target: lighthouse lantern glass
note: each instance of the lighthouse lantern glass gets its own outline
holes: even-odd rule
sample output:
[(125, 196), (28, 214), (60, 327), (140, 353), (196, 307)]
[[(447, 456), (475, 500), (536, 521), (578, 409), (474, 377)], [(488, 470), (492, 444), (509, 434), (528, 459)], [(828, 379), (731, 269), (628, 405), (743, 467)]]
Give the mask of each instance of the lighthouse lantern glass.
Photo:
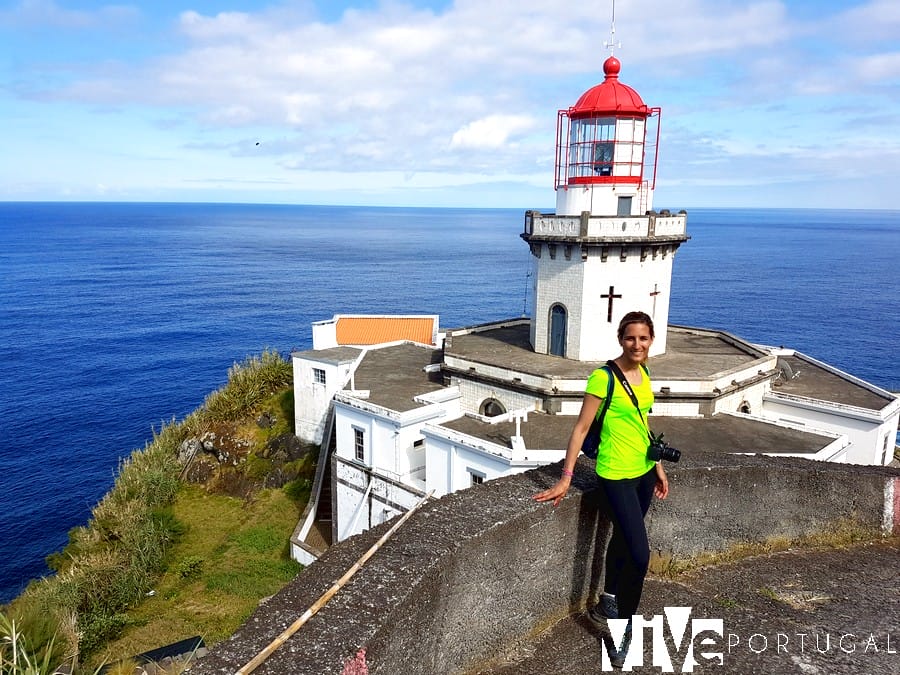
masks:
[(568, 161), (568, 183), (622, 182), (639, 182), (642, 176), (644, 149), (645, 120), (640, 117), (589, 117), (571, 120), (568, 143), (568, 151), (565, 155)]
[(570, 132), (570, 144), (569, 155), (571, 159), (569, 169), (569, 178), (588, 177), (598, 175), (608, 176), (612, 174), (614, 155), (615, 131), (615, 118), (611, 117), (573, 120)]

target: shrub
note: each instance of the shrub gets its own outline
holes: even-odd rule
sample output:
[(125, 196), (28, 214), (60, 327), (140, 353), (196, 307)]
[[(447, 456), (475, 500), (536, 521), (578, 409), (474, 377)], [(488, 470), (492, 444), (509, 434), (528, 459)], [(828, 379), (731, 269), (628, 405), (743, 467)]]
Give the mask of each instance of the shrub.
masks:
[(266, 458), (260, 457), (251, 452), (247, 457), (246, 461), (243, 467), (243, 472), (246, 477), (252, 480), (263, 480), (274, 468), (274, 462)]
[(278, 406), (284, 419), (289, 421), (289, 429), (290, 433), (296, 433), (295, 427), (294, 392), (293, 388), (290, 388), (278, 395)]
[(83, 654), (89, 654), (96, 651), (109, 641), (114, 639), (120, 635), (129, 622), (126, 615), (121, 613), (109, 614), (102, 612), (95, 612), (83, 616), (80, 622), (81, 638), (79, 642), (79, 648)]
[(290, 385), (293, 376), (291, 364), (283, 359), (277, 352), (266, 350), (258, 357), (250, 357), (240, 364), (235, 363), (229, 370), (228, 384), (207, 397), (203, 406), (204, 415), (211, 421), (229, 421), (242, 419), (259, 407), (268, 397)]
[(312, 482), (307, 478), (298, 478), (286, 484), (283, 489), (289, 498), (298, 503), (308, 500), (310, 495)]
[(177, 575), (182, 579), (193, 579), (199, 577), (202, 571), (204, 563), (204, 559), (200, 556), (193, 556), (187, 556), (181, 560), (177, 567)]

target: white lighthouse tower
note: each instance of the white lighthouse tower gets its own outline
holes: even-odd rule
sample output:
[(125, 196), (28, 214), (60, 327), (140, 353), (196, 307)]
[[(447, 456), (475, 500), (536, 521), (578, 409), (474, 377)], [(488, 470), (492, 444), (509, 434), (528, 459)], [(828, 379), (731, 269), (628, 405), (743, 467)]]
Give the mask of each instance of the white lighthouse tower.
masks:
[(658, 330), (650, 356), (665, 353), (673, 257), (678, 247), (686, 240), (686, 213), (653, 212), (660, 108), (649, 108), (636, 91), (619, 81), (620, 61), (612, 55), (604, 63), (605, 80), (584, 93), (573, 107), (558, 112), (555, 188), (557, 192), (556, 214), (526, 212), (524, 239), (530, 246), (533, 259), (533, 291), (531, 343), (536, 352), (585, 361), (603, 361), (619, 352), (615, 331), (623, 314), (638, 309), (651, 315)]

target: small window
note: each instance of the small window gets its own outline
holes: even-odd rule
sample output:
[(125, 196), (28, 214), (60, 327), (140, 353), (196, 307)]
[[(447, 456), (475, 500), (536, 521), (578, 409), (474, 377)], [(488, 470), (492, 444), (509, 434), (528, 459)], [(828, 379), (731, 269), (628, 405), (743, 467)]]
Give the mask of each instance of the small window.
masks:
[(413, 446), (414, 448), (419, 449), (423, 448), (425, 444), (425, 440), (423, 439), (419, 439), (415, 441), (414, 440)]
[(326, 373), (324, 369), (317, 368), (313, 368), (313, 379), (314, 383), (323, 385), (326, 384)]
[(472, 469), (468, 469), (468, 473), (470, 474), (470, 485), (472, 486), (479, 485), (483, 483), (486, 477), (484, 473)]
[(354, 443), (355, 459), (362, 462), (365, 458), (365, 435), (363, 430), (355, 427), (353, 428), (354, 434)]
[(749, 403), (745, 400), (739, 405), (738, 411), (745, 414), (750, 414), (752, 409)]

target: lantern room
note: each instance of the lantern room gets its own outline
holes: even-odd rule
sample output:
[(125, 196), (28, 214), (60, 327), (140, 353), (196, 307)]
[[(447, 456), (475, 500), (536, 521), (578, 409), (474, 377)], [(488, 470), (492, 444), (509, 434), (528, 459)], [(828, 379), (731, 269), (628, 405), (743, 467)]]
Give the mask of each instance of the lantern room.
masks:
[(619, 81), (620, 61), (611, 55), (603, 64), (605, 80), (584, 93), (573, 107), (558, 112), (555, 184), (557, 195), (557, 215), (579, 215), (585, 211), (595, 215), (642, 215), (652, 209), (652, 197), (655, 181), (660, 109), (648, 107), (635, 90)]

